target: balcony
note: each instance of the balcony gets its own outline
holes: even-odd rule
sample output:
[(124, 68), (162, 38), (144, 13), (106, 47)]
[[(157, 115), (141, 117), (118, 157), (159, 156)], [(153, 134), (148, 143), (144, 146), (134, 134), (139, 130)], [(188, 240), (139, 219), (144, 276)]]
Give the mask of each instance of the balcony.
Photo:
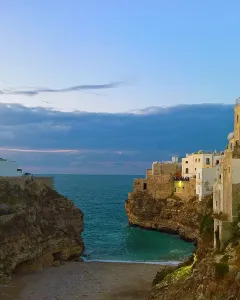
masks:
[(189, 177), (174, 177), (174, 181), (189, 181)]

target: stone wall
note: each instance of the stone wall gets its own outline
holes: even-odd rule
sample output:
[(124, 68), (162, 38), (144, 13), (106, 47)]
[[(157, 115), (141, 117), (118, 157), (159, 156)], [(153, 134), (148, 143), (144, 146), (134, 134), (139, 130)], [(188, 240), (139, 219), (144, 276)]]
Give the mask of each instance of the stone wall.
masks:
[(148, 176), (151, 175), (152, 175), (152, 169), (146, 169), (146, 178), (150, 177)]
[(232, 152), (230, 151), (225, 151), (225, 155), (222, 162), (222, 173), (223, 193), (223, 213), (227, 215), (229, 221), (232, 221)]
[(235, 221), (237, 219), (239, 211), (240, 205), (240, 183), (236, 184), (233, 184), (232, 187), (232, 220)]
[(159, 198), (165, 198), (170, 196), (173, 192), (173, 179), (172, 175), (169, 174), (165, 175), (161, 174), (163, 175), (149, 175), (147, 179), (142, 178), (134, 179), (134, 183), (133, 190), (135, 192), (145, 191), (149, 193), (154, 197)]
[(196, 195), (196, 179), (194, 178), (190, 178), (189, 181), (174, 181), (174, 194), (183, 200), (189, 200), (195, 197)]
[(158, 175), (163, 174), (168, 175), (166, 174), (171, 174), (175, 175), (177, 173), (180, 168), (181, 170), (181, 164), (179, 163), (164, 163), (158, 162), (160, 163), (153, 163), (152, 168), (152, 175)]
[(134, 179), (133, 187), (133, 191), (136, 192), (145, 190), (144, 189), (144, 184), (148, 183), (147, 182), (147, 179), (141, 178), (138, 178)]

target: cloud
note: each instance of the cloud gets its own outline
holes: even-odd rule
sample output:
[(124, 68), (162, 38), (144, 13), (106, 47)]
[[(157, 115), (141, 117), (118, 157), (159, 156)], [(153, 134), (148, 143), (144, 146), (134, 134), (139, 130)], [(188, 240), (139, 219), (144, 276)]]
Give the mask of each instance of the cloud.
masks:
[(107, 89), (116, 88), (122, 84), (124, 83), (122, 82), (113, 82), (111, 83), (104, 84), (86, 85), (78, 85), (60, 89), (45, 88), (41, 88), (35, 87), (37, 88), (17, 89), (13, 88), (9, 89), (4, 89), (0, 90), (0, 95), (18, 95), (33, 96), (44, 93), (61, 93), (72, 92), (88, 90), (96, 90)]
[(0, 151), (6, 151), (17, 152), (34, 153), (77, 153), (78, 151), (79, 150), (65, 149), (25, 149), (9, 148), (0, 147)]
[(70, 112), (63, 112), (55, 111), (41, 107), (28, 108), (18, 104), (6, 104), (0, 103), (0, 156), (16, 160), (20, 166), (43, 172), (88, 173), (105, 173), (112, 174), (117, 173), (144, 174), (146, 168), (151, 166), (152, 161), (169, 160), (172, 155), (183, 155), (199, 150), (223, 150), (227, 143), (227, 134), (233, 130), (233, 106), (220, 104), (182, 105), (166, 108), (157, 108), (150, 113), (146, 108), (147, 114), (122, 114)]

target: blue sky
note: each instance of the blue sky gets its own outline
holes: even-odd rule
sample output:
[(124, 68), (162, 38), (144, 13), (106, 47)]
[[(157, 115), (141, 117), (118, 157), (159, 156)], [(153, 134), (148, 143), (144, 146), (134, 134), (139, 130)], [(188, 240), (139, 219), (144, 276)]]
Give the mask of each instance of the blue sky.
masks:
[[(88, 123), (84, 123), (86, 128), (92, 128), (98, 118), (102, 120), (98, 126), (107, 126), (109, 132), (106, 152), (115, 147), (114, 131), (110, 131), (112, 122), (130, 122), (132, 126), (139, 126), (138, 122), (131, 123), (129, 119), (119, 120), (118, 113), (140, 110), (144, 112), (145, 107), (173, 107), (172, 113), (180, 113), (173, 108), (177, 105), (189, 104), (183, 107), (182, 114), (189, 114), (190, 106), (205, 103), (221, 103), (232, 105), (239, 95), (240, 69), (239, 15), (240, 1), (170, 1), (152, 0), (148, 1), (76, 0), (69, 1), (45, 0), (39, 1), (21, 0), (10, 0), (1, 2), (0, 19), (0, 34), (2, 43), (0, 49), (0, 97), (1, 109), (6, 109), (7, 104), (18, 104), (18, 118), (23, 117), (22, 111), (27, 107), (32, 113), (34, 107), (42, 107), (42, 118), (53, 110), (72, 118), (67, 124), (55, 121), (61, 134), (57, 143), (50, 145), (51, 136), (39, 143), (39, 138), (23, 139), (24, 143), (17, 140), (16, 133), (5, 127), (3, 134), (8, 140), (2, 139), (0, 146), (5, 149), (53, 149), (58, 150), (70, 148), (61, 140), (69, 126), (68, 139), (78, 139), (79, 143), (74, 145), (77, 149), (98, 150), (85, 157), (85, 163), (94, 161), (102, 157), (102, 165), (108, 162), (106, 153), (99, 152), (99, 143), (95, 145), (97, 130), (92, 131), (92, 143), (85, 144), (89, 137), (82, 130), (77, 137), (76, 130), (82, 121), (82, 116), (76, 119), (76, 111), (87, 112)], [(140, 172), (153, 160), (166, 158), (168, 152), (183, 152), (189, 148), (193, 151), (198, 150), (187, 144), (183, 147), (178, 145), (174, 151), (161, 144), (160, 132), (156, 132), (159, 142), (157, 147), (152, 140), (147, 151), (138, 139), (135, 146), (128, 147), (131, 139), (129, 133), (131, 127), (125, 126), (125, 144), (120, 144), (116, 152), (124, 152), (127, 157), (113, 159), (119, 165), (109, 169), (110, 173), (129, 173)], [(15, 157), (30, 169), (44, 170), (47, 154), (42, 152), (38, 162), (27, 163), (22, 152), (2, 153), (7, 156)], [(224, 106), (223, 112), (228, 114), (223, 133), (217, 132), (216, 148), (224, 147), (226, 132), (231, 130), (232, 106)], [(101, 172), (96, 166), (71, 169), (70, 161), (62, 167), (66, 172)], [(138, 157), (139, 165), (129, 168), (129, 159), (134, 161), (132, 153), (137, 150), (149, 153), (148, 157)], [(58, 159), (66, 158), (67, 153), (58, 153), (52, 167), (48, 165), (48, 172), (56, 170)], [(139, 139), (144, 140), (152, 132), (149, 123), (139, 134)], [(32, 127), (32, 121), (21, 120), (24, 131)], [(200, 136), (201, 143), (196, 143), (196, 147), (205, 148), (209, 146)], [(218, 110), (216, 115), (220, 116), (223, 109), (212, 105), (211, 111)], [(192, 123), (191, 129), (196, 132), (201, 124)], [(111, 118), (103, 118), (102, 112), (112, 113)], [(16, 106), (12, 106), (10, 113), (16, 117)], [(181, 131), (182, 141), (189, 136)], [(158, 113), (159, 119), (163, 121), (163, 113)], [(147, 117), (142, 117), (142, 128)], [(56, 141), (56, 131), (51, 138)], [(207, 119), (210, 129), (213, 124)], [(43, 118), (38, 124), (45, 124)], [(21, 132), (27, 137), (28, 133)], [(204, 110), (200, 110), (204, 117)], [(206, 110), (210, 108), (203, 105)]]

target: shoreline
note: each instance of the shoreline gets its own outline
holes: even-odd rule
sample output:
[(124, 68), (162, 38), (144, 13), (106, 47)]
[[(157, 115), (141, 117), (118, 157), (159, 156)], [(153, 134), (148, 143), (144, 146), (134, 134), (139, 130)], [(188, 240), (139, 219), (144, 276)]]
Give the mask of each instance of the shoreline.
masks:
[(84, 260), (84, 263), (89, 263), (93, 262), (98, 263), (108, 263), (125, 264), (144, 264), (151, 265), (168, 266), (176, 266), (182, 262), (183, 261), (129, 261), (111, 260)]
[(180, 239), (186, 242), (191, 243), (196, 247), (198, 242), (196, 238), (192, 239), (188, 238), (184, 235), (179, 232), (179, 230), (176, 230), (168, 228), (161, 228), (161, 229), (148, 226), (145, 226), (129, 222), (128, 226), (131, 227), (135, 227), (140, 228), (144, 230), (155, 231), (162, 233), (165, 233), (171, 235), (179, 236)]
[(8, 286), (0, 286), (0, 296), (1, 300), (41, 300), (46, 299), (69, 300), (134, 300), (146, 300), (149, 294), (152, 284), (157, 272), (165, 266), (161, 264), (121, 262), (99, 262), (87, 261), (85, 262), (69, 262), (59, 267), (52, 267), (24, 275), (14, 277), (12, 283)]

